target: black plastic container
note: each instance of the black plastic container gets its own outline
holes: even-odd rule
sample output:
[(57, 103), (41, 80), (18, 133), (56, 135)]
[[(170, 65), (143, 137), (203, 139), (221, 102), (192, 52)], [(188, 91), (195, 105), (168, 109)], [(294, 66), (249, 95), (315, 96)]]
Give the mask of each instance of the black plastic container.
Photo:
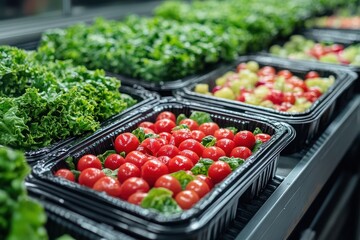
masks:
[[(298, 151), (303, 148), (324, 130), (329, 123), (333, 115), (336, 108), (341, 106), (351, 95), (353, 87), (353, 83), (356, 78), (356, 74), (347, 70), (331, 69), (325, 65), (322, 66), (315, 63), (307, 64), (304, 63), (300, 64), (296, 62), (280, 58), (276, 58), (265, 56), (253, 55), (255, 56), (244, 56), (239, 58), (236, 64), (218, 69), (218, 70), (203, 76), (195, 83), (173, 93), (180, 99), (186, 99), (199, 102), (253, 115), (258, 115), (287, 123), (294, 127), (297, 133), (295, 140), (287, 146), (283, 153), (292, 153)], [(303, 78), (307, 72), (315, 69), (321, 76), (326, 77), (332, 75), (336, 78), (335, 82), (328, 92), (322, 96), (306, 111), (302, 113), (289, 113), (277, 111), (269, 108), (251, 105), (238, 101), (224, 99), (197, 93), (192, 91), (197, 83), (208, 83), (210, 88), (214, 87), (216, 79), (229, 71), (235, 71), (237, 64), (249, 61), (254, 61), (258, 62), (260, 66), (268, 65), (273, 67), (278, 70), (283, 69), (288, 69), (296, 75)]]
[[(50, 193), (51, 196), (60, 196), (62, 202), (68, 206), (76, 206), (77, 211), (85, 216), (111, 226), (115, 229), (136, 238), (147, 239), (216, 239), (235, 217), (238, 204), (240, 199), (251, 199), (259, 194), (270, 179), (274, 176), (277, 162), (281, 151), (295, 136), (295, 131), (288, 124), (275, 122), (259, 117), (254, 117), (247, 115), (212, 107), (186, 101), (179, 102), (173, 98), (165, 98), (156, 104), (146, 109), (144, 108), (132, 116), (133, 120), (125, 124), (110, 127), (94, 135), (89, 139), (74, 146), (66, 152), (54, 154), (48, 161), (41, 161), (33, 168), (31, 181), (44, 191)], [(245, 163), (212, 189), (210, 193), (203, 198), (191, 209), (174, 215), (164, 215), (108, 196), (104, 194), (54, 176), (55, 171), (66, 166), (65, 159), (71, 155), (77, 161), (83, 154), (99, 154), (113, 148), (113, 141), (119, 133), (133, 131), (141, 121), (154, 121), (161, 111), (171, 111), (176, 115), (183, 113), (189, 116), (192, 111), (204, 111), (210, 113), (213, 120), (222, 127), (235, 126), (240, 130), (245, 129), (252, 130), (258, 127), (265, 133), (272, 135), (271, 139), (261, 146), (259, 150), (247, 159)]]
[[(133, 106), (125, 110), (118, 114), (116, 114), (105, 121), (101, 123), (101, 127), (98, 131), (102, 128), (107, 126), (113, 124), (118, 121), (125, 121), (129, 117), (129, 113), (133, 110), (153, 103), (159, 100), (159, 95), (153, 92), (148, 91), (141, 87), (142, 86), (135, 85), (132, 87), (122, 85), (119, 92), (130, 95), (133, 98), (137, 100), (137, 103)], [(25, 156), (29, 164), (32, 165), (37, 161), (44, 158), (48, 154), (55, 151), (65, 151), (70, 145), (75, 143), (88, 134), (84, 134), (83, 136), (73, 137), (57, 142), (49, 146), (35, 150), (32, 150), (25, 152)]]

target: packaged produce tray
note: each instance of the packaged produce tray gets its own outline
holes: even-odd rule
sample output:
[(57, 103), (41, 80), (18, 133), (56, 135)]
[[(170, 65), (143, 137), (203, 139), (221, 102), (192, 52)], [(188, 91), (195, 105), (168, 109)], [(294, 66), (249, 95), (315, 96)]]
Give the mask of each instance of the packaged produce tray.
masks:
[[(285, 123), (280, 123), (262, 118), (234, 112), (187, 101), (178, 102), (175, 98), (165, 98), (152, 106), (138, 110), (136, 114), (132, 115), (132, 121), (107, 128), (94, 134), (88, 139), (73, 146), (68, 151), (49, 155), (49, 160), (38, 162), (33, 168), (31, 181), (44, 191), (60, 198), (62, 202), (68, 206), (76, 206), (77, 212), (102, 223), (110, 225), (115, 229), (138, 239), (216, 239), (235, 217), (238, 203), (254, 197), (258, 195), (274, 175), (278, 158), (282, 150), (295, 136), (295, 132), (292, 127)], [(144, 121), (154, 121), (159, 113), (165, 111), (169, 111), (177, 115), (182, 113), (188, 116), (194, 111), (203, 111), (209, 113), (213, 121), (222, 127), (234, 126), (240, 130), (260, 128), (262, 132), (273, 136), (265, 143), (239, 167), (235, 170), (221, 182), (217, 184), (214, 188), (189, 210), (174, 214), (166, 215), (125, 202), (66, 180), (54, 176), (54, 172), (67, 166), (65, 160), (69, 157), (73, 157), (76, 161), (85, 154), (100, 154), (112, 148), (114, 140), (118, 134), (136, 129), (138, 124)]]
[[(195, 83), (173, 93), (180, 99), (186, 99), (209, 105), (213, 105), (235, 111), (253, 115), (255, 114), (260, 116), (287, 123), (294, 127), (297, 133), (295, 140), (287, 146), (283, 153), (293, 153), (303, 148), (322, 132), (329, 123), (333, 115), (336, 108), (340, 108), (351, 96), (354, 82), (357, 75), (350, 71), (342, 69), (334, 69), (324, 65), (319, 65), (315, 63), (299, 63), (281, 58), (277, 58), (266, 56), (254, 55), (252, 56), (244, 56), (239, 58), (236, 64), (223, 67), (209, 74), (203, 76)], [(202, 83), (208, 83), (210, 91), (216, 85), (215, 80), (229, 71), (235, 71), (236, 67), (239, 63), (245, 63), (249, 61), (256, 61), (260, 67), (265, 66), (271, 66), (278, 70), (288, 69), (295, 75), (303, 78), (307, 72), (314, 70), (318, 72), (323, 77), (327, 77), (331, 75), (335, 76), (335, 81), (332, 87), (316, 101), (312, 105), (311, 107), (304, 112), (298, 113), (281, 112), (270, 108), (252, 105), (238, 101), (221, 98), (194, 92), (195, 84)]]
[[(101, 123), (101, 128), (105, 127), (114, 123), (118, 121), (124, 121), (128, 118), (128, 114), (133, 110), (153, 103), (159, 100), (159, 95), (153, 92), (148, 91), (141, 87), (137, 85), (130, 86), (122, 85), (119, 92), (129, 95), (138, 102), (133, 106), (125, 110), (120, 113), (113, 116), (105, 121)], [(32, 150), (25, 152), (26, 159), (30, 165), (34, 164), (37, 161), (43, 158), (48, 154), (54, 151), (63, 151), (72, 144), (80, 140), (83, 136), (73, 137), (58, 142), (46, 147), (35, 150)]]

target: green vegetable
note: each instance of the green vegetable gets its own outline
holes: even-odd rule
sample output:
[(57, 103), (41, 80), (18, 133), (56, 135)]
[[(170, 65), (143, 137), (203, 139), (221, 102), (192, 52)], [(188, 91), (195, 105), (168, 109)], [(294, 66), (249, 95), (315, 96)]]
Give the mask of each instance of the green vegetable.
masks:
[(263, 133), (261, 129), (258, 127), (257, 126), (253, 132), (254, 136), (255, 135), (262, 133)]
[(184, 190), (189, 182), (195, 179), (195, 177), (191, 175), (186, 173), (185, 171), (181, 170), (182, 171), (178, 171), (170, 174), (171, 175), (177, 179), (180, 183), (183, 190)]
[(212, 120), (210, 114), (208, 113), (196, 111), (193, 111), (191, 115), (190, 114), (190, 119), (194, 120), (195, 121), (200, 125), (207, 122), (212, 122)]
[(145, 139), (145, 133), (143, 129), (144, 128), (139, 127), (132, 131), (132, 135), (133, 133), (138, 139), (140, 143)]
[(170, 190), (163, 188), (152, 188), (147, 194), (147, 196), (142, 200), (141, 205), (144, 208), (152, 209), (157, 211), (161, 213), (170, 214), (172, 214), (182, 212), (181, 208), (180, 208), (176, 202), (172, 197), (172, 193)]
[(228, 129), (233, 132), (234, 136), (238, 131), (238, 129), (234, 127), (226, 127), (226, 129)]
[(103, 154), (97, 155), (97, 156), (101, 162), (103, 165), (105, 161), (108, 156), (112, 154), (116, 154), (116, 151), (114, 150), (109, 150), (105, 151)]
[(202, 174), (207, 176), (209, 167), (211, 166), (214, 161), (210, 159), (206, 158), (201, 158), (195, 165), (191, 170), (194, 175), (198, 175)]
[(253, 153), (255, 153), (260, 147), (263, 143), (262, 141), (258, 140), (256, 140), (255, 144), (252, 150)]
[(240, 158), (229, 157), (223, 156), (218, 159), (219, 161), (223, 161), (229, 164), (230, 167), (233, 172), (236, 168), (237, 168), (244, 163), (244, 160)]
[(112, 178), (117, 178), (118, 173), (118, 169), (112, 170), (108, 168), (103, 168), (102, 170), (105, 174), (107, 176), (114, 177)]
[(209, 136), (204, 137), (201, 142), (202, 145), (206, 147), (208, 147), (215, 146), (216, 142), (217, 139), (213, 136), (209, 135)]
[(184, 124), (181, 124), (177, 126), (172, 129), (172, 131), (174, 131), (182, 129), (189, 129), (188, 125)]
[(179, 124), (182, 120), (183, 120), (187, 118), (185, 114), (180, 114), (177, 116), (176, 123), (178, 126)]
[(25, 187), (24, 180), (30, 169), (25, 160), (23, 153), (9, 149), (9, 148), (0, 146), (0, 182), (1, 186), (0, 193), (0, 236), (4, 239), (10, 240), (25, 239), (47, 239), (47, 234), (44, 225), (46, 221), (46, 216), (43, 207), (33, 200), (29, 199)]

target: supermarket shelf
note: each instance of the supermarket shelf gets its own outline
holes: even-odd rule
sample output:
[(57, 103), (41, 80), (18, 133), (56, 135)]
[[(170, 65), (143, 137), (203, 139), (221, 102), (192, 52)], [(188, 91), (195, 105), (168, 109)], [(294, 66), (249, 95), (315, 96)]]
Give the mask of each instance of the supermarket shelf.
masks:
[[(328, 127), (325, 131), (314, 143), (310, 148), (300, 154), (296, 154), (284, 157), (280, 157), (279, 168), (276, 175), (285, 175), (282, 182), (242, 230), (238, 230), (239, 232), (235, 239), (285, 239), (289, 236), (318, 194), (338, 164), (360, 132), (360, 95), (353, 98)], [(296, 163), (293, 168), (288, 163)]]

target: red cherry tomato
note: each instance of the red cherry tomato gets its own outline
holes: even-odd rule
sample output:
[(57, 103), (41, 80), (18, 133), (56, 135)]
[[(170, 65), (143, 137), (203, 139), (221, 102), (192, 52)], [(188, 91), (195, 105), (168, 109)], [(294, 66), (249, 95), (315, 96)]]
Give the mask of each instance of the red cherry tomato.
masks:
[(239, 146), (241, 147), (237, 147), (232, 150), (230, 154), (230, 157), (234, 157), (239, 158), (246, 160), (248, 157), (252, 155), (252, 153), (250, 149), (244, 146)]
[(307, 87), (304, 81), (298, 77), (294, 76), (292, 77), (288, 79), (287, 78), (287, 82), (293, 85), (295, 89), (297, 87), (303, 89), (305, 92), (307, 89)]
[(138, 167), (140, 170), (142, 166), (147, 160), (147, 156), (143, 153), (139, 151), (132, 151), (125, 157), (125, 161), (131, 163), (132, 163)]
[(191, 170), (191, 169), (194, 165), (192, 161), (188, 158), (184, 156), (179, 155), (172, 158), (171, 158), (168, 164), (168, 168), (170, 173), (171, 173), (182, 170)]
[(138, 126), (138, 127), (147, 128), (151, 129), (151, 130), (155, 131), (155, 124), (151, 122), (145, 121), (146, 122), (141, 122)]
[(196, 130), (194, 130), (190, 133), (192, 134), (192, 138), (199, 142), (203, 141), (201, 140), (206, 136), (202, 131)]
[(330, 47), (331, 52), (338, 53), (344, 50), (344, 46), (340, 44), (332, 44)]
[(106, 192), (109, 195), (115, 197), (120, 197), (121, 191), (121, 185), (118, 180), (108, 176), (105, 176), (96, 181), (96, 182), (93, 187), (94, 190), (102, 192)]
[(283, 78), (288, 79), (294, 75), (288, 70), (282, 70), (278, 72), (277, 75), (280, 76), (285, 77)]
[(73, 173), (68, 169), (59, 169), (59, 171), (58, 169), (54, 175), (58, 177), (61, 177), (70, 181), (75, 182), (75, 177)]
[(165, 145), (169, 143), (172, 137), (172, 134), (168, 132), (162, 132), (158, 134), (160, 138), (165, 140), (166, 142), (166, 144)]
[(311, 87), (307, 90), (310, 92), (316, 93), (314, 94), (318, 97), (320, 97), (322, 94), (321, 89), (318, 87)]
[(133, 193), (133, 194), (129, 196), (128, 201), (129, 203), (137, 205), (141, 205), (142, 200), (147, 196), (147, 193), (141, 192), (137, 192)]
[(225, 138), (232, 140), (234, 136), (234, 134), (230, 129), (222, 128), (217, 130), (216, 130), (214, 134), (214, 137), (218, 140)]
[(236, 146), (235, 142), (232, 140), (224, 138), (225, 139), (221, 139), (217, 141), (215, 145), (220, 148), (225, 152), (226, 156), (229, 156), (233, 148), (237, 147)]
[(207, 186), (208, 184), (209, 189), (211, 189), (215, 186), (214, 185), (211, 179), (207, 176), (200, 174), (198, 175), (196, 175), (196, 179), (202, 180), (202, 181), (206, 182)]
[(105, 173), (100, 170), (101, 169), (93, 168), (87, 168), (80, 173), (78, 181), (80, 185), (82, 185), (92, 188), (96, 181), (105, 176)]
[(215, 184), (220, 182), (224, 179), (232, 172), (230, 167), (228, 163), (221, 161), (217, 161), (210, 165), (210, 166), (208, 170), (208, 175)]
[(195, 152), (198, 156), (202, 156), (202, 153), (204, 149), (204, 146), (199, 142), (193, 139), (187, 139), (180, 144), (178, 148), (180, 151), (187, 150), (185, 149)]
[(215, 131), (219, 129), (219, 127), (216, 123), (212, 122), (206, 122), (208, 123), (204, 123), (199, 126), (199, 130), (203, 132), (206, 136), (209, 135), (214, 135)]
[(224, 156), (226, 156), (225, 152), (220, 148), (215, 146), (211, 146), (213, 147), (209, 147), (205, 148), (202, 154), (202, 158), (208, 158), (213, 160), (216, 161), (221, 157)]
[(175, 114), (171, 113), (173, 112), (166, 111), (161, 112), (158, 116), (157, 115), (156, 121), (163, 119), (168, 119), (174, 122), (176, 122), (176, 118)]
[(179, 154), (180, 151), (179, 150), (176, 146), (172, 145), (164, 145), (164, 147), (163, 145), (157, 153), (158, 158), (160, 156), (167, 156), (171, 158), (174, 157)]
[(132, 177), (139, 177), (141, 176), (141, 172), (139, 168), (135, 165), (127, 162), (120, 166), (118, 170), (118, 174), (117, 176), (119, 181), (122, 183), (126, 180)]
[(258, 72), (256, 73), (260, 76), (276, 75), (275, 74), (276, 72), (274, 68), (270, 66), (265, 66), (261, 68), (260, 68)]
[(143, 141), (140, 145), (149, 150), (152, 155), (156, 155), (156, 154), (159, 150), (161, 148), (161, 144), (160, 143), (157, 139), (153, 138), (148, 138), (144, 140)]
[(255, 138), (253, 133), (249, 131), (245, 130), (241, 131), (240, 131), (235, 135), (233, 140), (237, 146), (244, 146), (250, 149), (251, 149), (254, 147), (255, 143)]
[(129, 196), (137, 192), (142, 192), (146, 193), (148, 192), (150, 188), (148, 184), (144, 179), (135, 177), (134, 177), (127, 179), (121, 186), (121, 193), (120, 198), (125, 199), (123, 200), (128, 200)]
[(174, 137), (175, 145), (175, 146), (179, 146), (179, 144), (187, 139), (191, 139), (192, 137), (191, 131), (188, 129), (179, 129), (181, 130), (177, 130), (172, 132), (172, 136)]
[(314, 71), (310, 71), (306, 74), (305, 79), (315, 78), (318, 78), (320, 76), (318, 72)]
[(293, 93), (287, 92), (285, 94), (284, 92), (283, 98), (283, 102), (291, 103), (293, 105), (295, 103), (296, 99), (295, 95)]
[(159, 159), (158, 160), (162, 162), (166, 165), (168, 166), (168, 164), (171, 158), (168, 156), (161, 156), (157, 158)]
[(283, 102), (283, 97), (284, 99), (283, 94), (284, 96), (283, 92), (280, 91), (275, 89), (272, 89), (268, 95), (267, 98), (268, 101), (269, 99), (272, 103), (276, 104), (280, 104), (279, 105)]
[(101, 170), (102, 169), (102, 165), (101, 162), (97, 156), (90, 154), (89, 154), (82, 156), (78, 161), (77, 166), (77, 170), (82, 171), (86, 169), (87, 168), (96, 168)]
[(183, 119), (182, 122), (181, 120), (179, 124), (184, 124), (188, 126), (191, 131), (196, 130), (197, 130), (199, 126), (197, 122), (193, 120), (188, 118), (189, 119)]
[(188, 183), (186, 187), (186, 190), (192, 190), (196, 192), (199, 197), (200, 198), (201, 198), (207, 194), (210, 190), (210, 189), (206, 182), (198, 179), (195, 179)]
[(173, 192), (173, 197), (174, 197), (182, 190), (180, 182), (174, 177), (170, 175), (164, 175), (162, 176), (156, 180), (154, 187), (159, 188), (157, 187), (162, 187), (168, 189)]
[(155, 122), (155, 127), (156, 133), (166, 132), (170, 133), (175, 126), (176, 128), (176, 126), (175, 122), (169, 119), (162, 119)]
[(247, 64), (245, 63), (241, 63), (237, 65), (236, 72), (238, 72), (238, 73), (242, 70), (247, 69)]
[(169, 171), (167, 166), (162, 162), (158, 160), (149, 160), (142, 166), (141, 171), (142, 171), (141, 175), (144, 180), (151, 186), (153, 186), (157, 179), (163, 175), (168, 174)]
[(134, 134), (130, 133), (123, 133), (119, 135), (115, 138), (114, 145), (115, 150), (119, 153), (124, 152), (127, 154), (132, 151), (136, 150), (140, 143), (136, 136)]
[(151, 155), (153, 153), (148, 148), (142, 145), (139, 145), (136, 150), (137, 151), (147, 155)]
[(179, 154), (180, 155), (187, 157), (192, 161), (194, 165), (198, 162), (200, 158), (199, 157), (196, 153), (190, 150), (185, 149), (185, 150), (180, 151)]
[(104, 163), (104, 167), (109, 169), (114, 170), (118, 168), (123, 164), (125, 163), (125, 160), (121, 155), (117, 154), (111, 154), (105, 159)]
[(271, 137), (269, 134), (264, 133), (260, 133), (256, 135), (255, 134), (255, 139), (260, 141), (263, 142), (263, 143), (268, 141)]
[(185, 190), (180, 192), (176, 195), (175, 199), (178, 205), (184, 210), (190, 209), (191, 207), (199, 201), (199, 196), (194, 191), (190, 190)]
[(138, 127), (143, 130), (145, 134), (154, 134), (155, 132), (156, 131), (150, 128), (144, 127)]
[(305, 92), (303, 95), (307, 100), (311, 102), (315, 102), (318, 98), (317, 93), (312, 91), (307, 91), (309, 92)]

